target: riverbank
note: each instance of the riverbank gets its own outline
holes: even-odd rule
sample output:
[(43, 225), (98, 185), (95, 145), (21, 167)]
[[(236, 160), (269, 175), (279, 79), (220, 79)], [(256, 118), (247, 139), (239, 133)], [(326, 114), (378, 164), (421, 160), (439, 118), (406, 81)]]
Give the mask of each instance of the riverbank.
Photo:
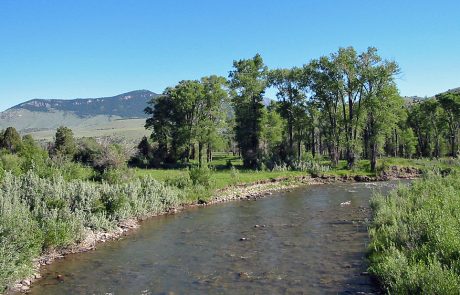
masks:
[(457, 173), (449, 175), (433, 174), (416, 181), (409, 188), (401, 188), (393, 192), (390, 197), (376, 195), (372, 200), (373, 219), (369, 229), (371, 241), (369, 248), (370, 273), (375, 276), (386, 291), (392, 294), (458, 294), (460, 287), (460, 265), (459, 261), (460, 229), (460, 179)]
[(384, 181), (394, 179), (412, 179), (418, 177), (422, 171), (416, 168), (393, 166), (379, 176), (375, 177), (359, 175), (348, 175), (342, 176), (332, 175), (312, 176), (280, 177), (264, 180), (260, 180), (254, 183), (234, 185), (216, 191), (212, 197), (207, 201), (201, 200), (194, 202), (168, 208), (164, 211), (144, 214), (143, 217), (122, 219), (111, 231), (95, 231), (87, 230), (83, 233), (84, 237), (79, 243), (60, 249), (46, 252), (37, 259), (34, 260), (34, 268), (36, 272), (33, 276), (15, 283), (10, 290), (14, 292), (27, 292), (34, 281), (41, 278), (39, 271), (41, 266), (50, 264), (56, 259), (62, 258), (69, 254), (89, 251), (95, 249), (98, 244), (111, 240), (119, 239), (128, 234), (140, 226), (141, 221), (154, 216), (177, 213), (191, 207), (203, 206), (236, 200), (253, 200), (268, 196), (277, 191), (287, 190), (306, 185), (342, 182), (365, 182)]

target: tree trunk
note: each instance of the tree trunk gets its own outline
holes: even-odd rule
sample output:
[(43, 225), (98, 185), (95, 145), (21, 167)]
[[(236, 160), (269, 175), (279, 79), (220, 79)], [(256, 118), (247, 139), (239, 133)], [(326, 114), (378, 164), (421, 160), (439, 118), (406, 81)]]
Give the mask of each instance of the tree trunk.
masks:
[(207, 161), (209, 164), (212, 160), (212, 153), (211, 144), (208, 143), (207, 146)]
[(202, 151), (203, 145), (200, 141), (198, 144), (198, 152), (199, 166), (202, 167)]
[(315, 134), (315, 130), (316, 129), (312, 128), (311, 133), (311, 150), (313, 158), (316, 156), (316, 147)]
[(377, 147), (376, 143), (372, 142), (370, 146), (371, 159), (370, 160), (371, 172), (376, 172), (377, 156)]

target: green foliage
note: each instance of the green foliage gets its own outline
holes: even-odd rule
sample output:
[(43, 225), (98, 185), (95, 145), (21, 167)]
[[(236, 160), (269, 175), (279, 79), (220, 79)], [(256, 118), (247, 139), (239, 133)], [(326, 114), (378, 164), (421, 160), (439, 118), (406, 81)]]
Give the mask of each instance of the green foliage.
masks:
[(77, 147), (77, 151), (74, 157), (74, 160), (81, 163), (92, 166), (94, 166), (96, 159), (103, 151), (103, 146), (97, 142), (95, 138), (89, 137), (91, 138), (83, 138), (78, 141)]
[(186, 172), (188, 173), (181, 173), (181, 174), (174, 177), (169, 177), (165, 179), (165, 183), (171, 186), (177, 187), (177, 188), (181, 189), (185, 189), (192, 186), (193, 184), (191, 179), (190, 178), (190, 173)]
[(73, 131), (69, 128), (64, 126), (62, 126), (57, 129), (55, 136), (54, 149), (54, 153), (57, 154), (67, 157), (71, 159), (75, 155), (76, 151), (76, 145), (75, 140), (73, 135)]
[(304, 76), (305, 72), (301, 69), (295, 67), (291, 69), (281, 69), (271, 70), (268, 75), (269, 84), (278, 90), (276, 107), (279, 114), (286, 122), (285, 126), (283, 126), (287, 135), (287, 147), (288, 153), (292, 158), (294, 151), (294, 140), (296, 137), (298, 141), (302, 141), (302, 131), (305, 127), (305, 120), (308, 116), (305, 101), (305, 95), (302, 90), (304, 82)]
[(132, 171), (125, 167), (123, 168), (110, 168), (105, 170), (101, 173), (100, 174), (100, 179), (105, 182), (112, 184), (127, 182), (133, 177), (133, 175)]
[(445, 131), (447, 139), (450, 144), (450, 156), (456, 157), (458, 152), (458, 140), (460, 128), (460, 93), (449, 93), (451, 92), (442, 94), (436, 96), (437, 100), (444, 111), (444, 115), (442, 120), (444, 121), (447, 127)]
[(371, 264), (370, 271), (376, 275), (389, 293), (406, 294), (456, 294), (460, 287), (460, 265), (459, 261), (460, 237), (460, 202), (459, 198), (460, 184), (460, 179), (456, 173), (444, 178), (430, 173), (429, 178), (414, 182), (410, 187), (401, 187), (386, 197), (378, 195), (373, 198), (371, 204), (374, 211), (374, 218), (369, 231), (371, 238), (371, 243), (369, 247)]
[(216, 76), (203, 77), (200, 81), (196, 80), (191, 80), (181, 81), (174, 87), (167, 88), (160, 97), (156, 98), (150, 102), (150, 106), (145, 109), (146, 113), (152, 116), (146, 120), (146, 128), (153, 129), (152, 137), (158, 144), (156, 150), (152, 154), (158, 164), (165, 163), (175, 163), (178, 161), (189, 160), (192, 155), (191, 146), (197, 142), (199, 146), (199, 160), (201, 165), (201, 155), (204, 144), (209, 148), (217, 143), (219, 136), (219, 129), (225, 121), (224, 105), (226, 102), (228, 94), (224, 88), (226, 82), (224, 78)]
[(0, 152), (0, 164), (2, 168), (2, 170), (6, 171), (10, 171), (12, 173), (17, 176), (21, 174), (23, 171), (21, 168), (23, 163), (23, 159), (17, 155), (8, 153), (9, 152)]
[(194, 167), (189, 170), (189, 175), (191, 182), (192, 180), (193, 185), (200, 185), (206, 187), (210, 187), (212, 183), (212, 170), (210, 169), (206, 166), (201, 166), (203, 167)]
[(238, 170), (233, 166), (230, 168), (230, 172), (231, 184), (236, 184), (240, 182), (240, 174)]
[(269, 71), (264, 64), (261, 56), (258, 54), (251, 59), (241, 60), (232, 62), (234, 69), (229, 73), (230, 82), (230, 86), (232, 90), (232, 101), (235, 113), (235, 128), (236, 140), (242, 155), (244, 166), (248, 168), (257, 168), (260, 164), (261, 155), (259, 149), (261, 133), (261, 122), (263, 115), (263, 96), (268, 85), (267, 75)]
[(78, 180), (67, 182), (60, 176), (44, 179), (31, 172), (16, 177), (10, 173), (5, 174), (0, 185), (0, 283), (2, 287), (16, 279), (29, 275), (32, 270), (32, 262), (43, 250), (64, 247), (77, 242), (82, 238), (85, 229), (104, 230), (113, 227), (119, 220), (130, 217), (140, 217), (151, 214), (158, 214), (180, 205), (185, 199), (183, 192), (147, 177), (120, 184), (112, 185), (108, 183), (100, 184)]
[(21, 147), (22, 142), (21, 137), (17, 131), (14, 127), (8, 127), (3, 133), (1, 137), (0, 138), (0, 148), (6, 149), (12, 153), (16, 153)]
[(27, 206), (23, 203), (13, 194), (8, 186), (2, 184), (0, 192), (0, 291), (7, 285), (15, 280), (31, 275), (32, 269), (32, 258), (37, 257), (40, 253), (43, 242), (43, 235), (36, 220), (32, 216)]
[(440, 106), (439, 102), (433, 99), (428, 99), (418, 103), (410, 108), (409, 113), (408, 122), (413, 129), (417, 137), (418, 142), (417, 149), (417, 155), (420, 157), (435, 157), (437, 158), (441, 156), (441, 152), (442, 145), (441, 141), (442, 137), (442, 132), (445, 127), (445, 124), (443, 110)]
[(269, 155), (277, 152), (277, 148), (282, 142), (282, 135), (285, 123), (280, 115), (273, 109), (268, 110), (264, 109), (262, 113), (261, 128), (261, 139), (262, 147), (265, 153)]

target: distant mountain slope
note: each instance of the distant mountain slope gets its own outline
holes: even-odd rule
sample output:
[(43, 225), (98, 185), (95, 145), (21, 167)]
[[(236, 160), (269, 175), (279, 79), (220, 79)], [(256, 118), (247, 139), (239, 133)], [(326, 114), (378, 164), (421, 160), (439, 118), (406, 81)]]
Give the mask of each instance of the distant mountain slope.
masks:
[(53, 112), (58, 111), (71, 112), (77, 116), (84, 117), (103, 115), (126, 117), (146, 117), (143, 111), (149, 100), (157, 95), (151, 91), (145, 90), (138, 90), (111, 97), (65, 100), (61, 99), (33, 99), (15, 106), (5, 111), (7, 113), (16, 110), (27, 110), (33, 112)]
[[(137, 118), (137, 122), (144, 121), (138, 119), (146, 117), (144, 110), (148, 101), (158, 95), (148, 90), (138, 90), (111, 97), (80, 99), (65, 100), (61, 99), (33, 99), (15, 106), (5, 111), (0, 113), (0, 129), (10, 126), (14, 127), (23, 133), (34, 133), (40, 131), (53, 130), (62, 125), (73, 128), (84, 129), (89, 131), (100, 129), (102, 125), (107, 129), (114, 121)], [(143, 128), (142, 124), (138, 128)]]
[(445, 92), (452, 93), (460, 93), (460, 87), (458, 87), (456, 88), (450, 89), (447, 91)]
[[(411, 105), (418, 102), (423, 101), (427, 99), (431, 99), (435, 97), (437, 95), (430, 97), (408, 96), (403, 97), (406, 105)], [(450, 89), (439, 94), (446, 93), (460, 93), (460, 87), (458, 87), (456, 88)]]

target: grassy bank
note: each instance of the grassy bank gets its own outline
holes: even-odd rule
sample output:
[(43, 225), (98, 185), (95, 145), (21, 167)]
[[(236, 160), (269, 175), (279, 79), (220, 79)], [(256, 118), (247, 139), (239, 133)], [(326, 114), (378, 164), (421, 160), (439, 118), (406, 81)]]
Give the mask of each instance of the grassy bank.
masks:
[(61, 177), (56, 177), (49, 179), (42, 179), (31, 172), (21, 176), (13, 176), (10, 172), (5, 175), (0, 187), (0, 286), (3, 288), (16, 280), (30, 276), (35, 269), (33, 264), (35, 258), (47, 251), (64, 248), (79, 242), (84, 239), (87, 231), (109, 231), (115, 227), (119, 221), (124, 219), (162, 213), (178, 206), (184, 202), (184, 194), (180, 190), (150, 178), (135, 179), (128, 183), (115, 185), (101, 184), (77, 180), (68, 182)]
[(374, 211), (374, 218), (369, 231), (371, 239), (370, 249), (371, 273), (375, 275), (388, 293), (397, 294), (458, 294), (460, 287), (460, 178), (458, 173), (454, 173), (446, 177), (430, 174), (423, 179), (414, 182), (410, 187), (400, 188), (386, 197), (382, 196), (374, 197), (371, 204)]

